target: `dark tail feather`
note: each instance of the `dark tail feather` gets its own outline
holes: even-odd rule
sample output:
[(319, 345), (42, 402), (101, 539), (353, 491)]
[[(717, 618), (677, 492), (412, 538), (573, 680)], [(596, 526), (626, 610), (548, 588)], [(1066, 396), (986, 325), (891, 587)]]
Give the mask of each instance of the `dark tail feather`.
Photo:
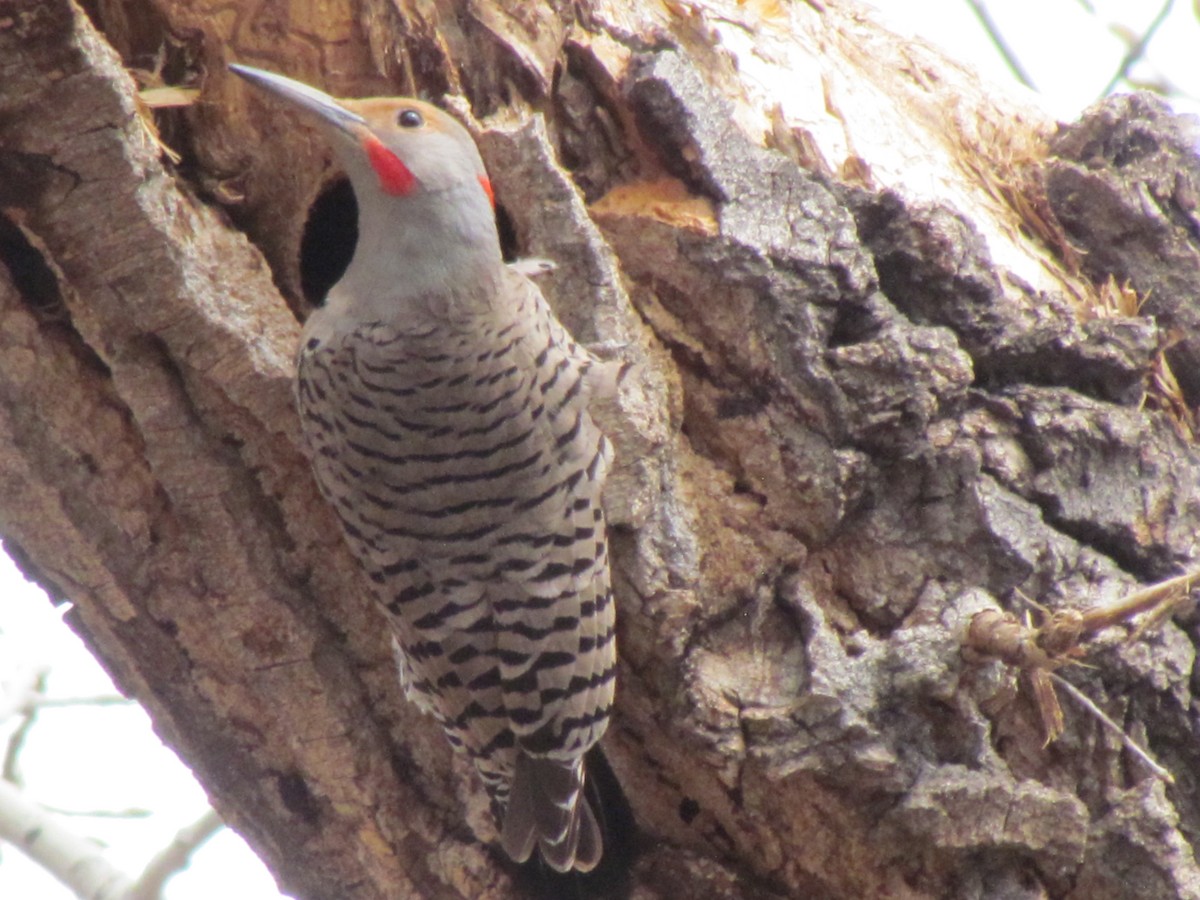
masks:
[[(642, 842), (628, 802), (599, 745), (591, 747), (585, 757), (586, 778), (579, 806), (588, 806), (584, 814), (591, 813), (598, 824), (603, 853), (595, 868), (587, 872), (576, 870), (562, 873), (554, 871), (537, 853), (530, 853), (533, 858), (512, 870), (516, 895), (531, 900), (628, 900), (632, 892), (631, 878)], [(588, 833), (580, 826), (576, 858), (589, 856), (585, 848)]]
[(584, 792), (578, 802), (578, 822), (574, 869), (581, 872), (591, 872), (599, 862), (603, 854), (602, 828), (598, 822), (589, 795)]
[(549, 867), (559, 872), (579, 871), (588, 872), (596, 866), (602, 856), (603, 842), (596, 816), (583, 792), (585, 773), (582, 759), (570, 763), (519, 752), (501, 834), (501, 843), (507, 854), (517, 862), (526, 862), (536, 846)]

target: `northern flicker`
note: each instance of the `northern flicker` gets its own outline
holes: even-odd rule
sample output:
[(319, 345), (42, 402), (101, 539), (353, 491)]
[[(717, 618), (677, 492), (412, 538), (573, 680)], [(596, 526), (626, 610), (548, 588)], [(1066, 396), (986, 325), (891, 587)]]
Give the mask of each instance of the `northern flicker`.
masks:
[(339, 99), (277, 74), (243, 66), (230, 67), (247, 81), (306, 112), (330, 141), (352, 184), (358, 206), (358, 242), (349, 268), (306, 322), (299, 347), (296, 397), (306, 446), (320, 489), (338, 511), (346, 538), (391, 626), (406, 695), (440, 722), (451, 744), (473, 761), (491, 798), (506, 853), (523, 863), (536, 849), (556, 871), (591, 870), (602, 854), (598, 815), (584, 793), (584, 754), (606, 730), (615, 685), (614, 617), (601, 493), (612, 450), (588, 413), (589, 402), (612, 375), (565, 331), (532, 281), (502, 261), (490, 183), (474, 141), (455, 119), (427, 103), (408, 98)]

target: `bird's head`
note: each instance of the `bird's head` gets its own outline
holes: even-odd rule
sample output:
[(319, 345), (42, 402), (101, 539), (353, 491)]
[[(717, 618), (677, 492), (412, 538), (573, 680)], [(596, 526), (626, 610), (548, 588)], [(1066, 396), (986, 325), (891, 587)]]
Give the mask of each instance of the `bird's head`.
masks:
[(311, 86), (271, 72), (232, 63), (230, 69), (254, 85), (312, 115), (329, 138), (358, 193), (373, 189), (390, 197), (406, 197), (424, 193), (435, 193), (473, 183), (492, 204), (492, 188), (474, 142), (463, 126), (450, 115), (423, 101), (405, 97), (352, 100), (335, 98)]
[(230, 69), (253, 85), (307, 113), (330, 141), (353, 187), (358, 209), (357, 245), (349, 268), (329, 295), (332, 308), (342, 303), (353, 307), (358, 318), (384, 319), (388, 315), (412, 315), (416, 301), (433, 306), (452, 296), (459, 305), (487, 301), (503, 267), (491, 186), (473, 138), (457, 120), (428, 103), (409, 98), (338, 99), (300, 82), (256, 68), (233, 64)]

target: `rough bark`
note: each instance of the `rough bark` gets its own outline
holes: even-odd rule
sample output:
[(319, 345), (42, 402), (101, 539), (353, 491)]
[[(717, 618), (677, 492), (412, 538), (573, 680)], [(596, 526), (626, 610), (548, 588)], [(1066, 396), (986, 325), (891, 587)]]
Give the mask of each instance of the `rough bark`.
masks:
[[(288, 383), (305, 278), (338, 248), (326, 235), (300, 253), (309, 206), (337, 178), (316, 135), (235, 83), (224, 62), (261, 64), (347, 95), (422, 91), (473, 117), (514, 252), (556, 260), (543, 286), (579, 339), (622, 342), (640, 372), (604, 419), (620, 453), (609, 502), (620, 618), (619, 703), (605, 748), (640, 831), (595, 894), (654, 897), (1200, 897), (1200, 748), (1192, 715), (1196, 620), (1189, 614), (1128, 641), (1114, 628), (1089, 647), (1091, 666), (1066, 673), (1174, 772), (1173, 787), (1153, 779), (1095, 719), (1066, 703), (1066, 734), (1049, 748), (1011, 669), (962, 654), (967, 625), (978, 610), (1085, 606), (1172, 573), (1195, 556), (1200, 523), (1200, 457), (1191, 439), (1200, 246), (1188, 133), (1150, 100), (1113, 101), (1058, 134), (1026, 101), (1003, 98), (927, 48), (888, 35), (853, 3), (554, 3), (375, 0), (235, 4), (186, 0), (0, 0), (0, 532), (31, 575), (74, 606), (72, 624), (204, 782), (219, 811), (259, 850), (286, 890), (301, 898), (512, 897), (526, 889), (493, 850), (477, 787), (434, 727), (401, 700), (384, 634), (298, 451)], [(194, 105), (150, 113), (129, 71), (203, 89)], [(1150, 300), (1140, 317), (1104, 306), (1110, 276)], [(1163, 387), (1161, 349), (1168, 342), (1182, 392)], [(314, 214), (327, 223), (347, 202), (335, 189)]]

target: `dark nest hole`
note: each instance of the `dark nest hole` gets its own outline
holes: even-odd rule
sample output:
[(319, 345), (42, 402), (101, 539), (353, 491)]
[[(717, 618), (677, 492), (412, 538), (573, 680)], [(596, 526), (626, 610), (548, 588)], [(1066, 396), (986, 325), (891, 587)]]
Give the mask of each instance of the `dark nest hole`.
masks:
[[(313, 307), (322, 305), (330, 288), (341, 278), (352, 260), (358, 236), (358, 206), (349, 179), (340, 177), (328, 184), (318, 195), (310, 207), (301, 241), (299, 266), (301, 287), (305, 299)], [(516, 258), (517, 237), (512, 221), (504, 209), (497, 206), (496, 219), (504, 259), (509, 262)]]
[(310, 207), (301, 241), (299, 265), (301, 286), (305, 298), (313, 307), (322, 305), (330, 288), (343, 276), (353, 256), (358, 236), (358, 209), (356, 199), (349, 180), (343, 177), (332, 182), (323, 189)]

